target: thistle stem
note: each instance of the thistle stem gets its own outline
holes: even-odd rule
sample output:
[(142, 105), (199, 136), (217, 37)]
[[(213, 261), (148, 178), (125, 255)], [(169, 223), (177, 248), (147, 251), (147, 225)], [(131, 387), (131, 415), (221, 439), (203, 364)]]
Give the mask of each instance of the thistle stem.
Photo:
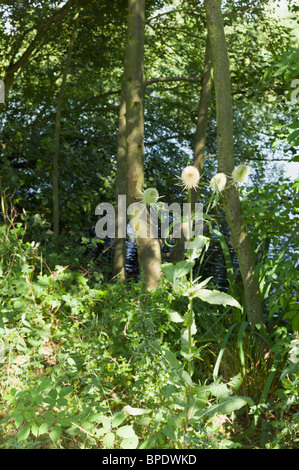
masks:
[[(191, 297), (189, 300), (189, 312), (187, 325), (188, 331), (188, 352), (189, 358), (187, 359), (188, 363), (188, 374), (191, 378), (192, 370), (192, 362), (191, 358), (192, 350), (192, 332), (191, 327), (192, 329), (193, 315), (193, 300)], [(189, 187), (188, 192), (188, 243), (191, 239), (192, 224), (191, 201), (191, 190)], [(185, 448), (187, 444), (185, 438), (187, 431), (189, 419), (190, 409), (190, 389), (187, 389), (186, 392), (187, 403), (185, 423), (184, 430), (184, 440)], [(190, 286), (193, 282), (193, 271), (191, 268), (190, 275)]]

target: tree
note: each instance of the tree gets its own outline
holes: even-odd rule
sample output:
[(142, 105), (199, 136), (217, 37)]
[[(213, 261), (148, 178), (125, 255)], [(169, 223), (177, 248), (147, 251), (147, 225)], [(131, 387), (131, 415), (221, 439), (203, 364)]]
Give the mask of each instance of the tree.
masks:
[[(235, 165), (234, 158), (233, 113), (232, 107), (229, 62), (221, 9), (221, 0), (205, 0), (205, 7), (207, 16), (208, 32), (212, 47), (214, 70), (214, 82), (216, 102), (217, 126), (218, 166), (219, 172), (225, 173), (230, 179)], [(245, 294), (247, 315), (248, 320), (251, 325), (263, 323), (263, 313), (258, 281), (254, 273), (254, 268), (255, 264), (251, 238), (247, 231), (242, 217), (241, 206), (238, 189), (235, 184), (231, 184), (223, 193), (223, 200), (227, 221), (230, 229), (232, 245), (237, 255), (243, 282)]]
[[(144, 69), (143, 71), (144, 44), (145, 3), (144, 0), (129, 0), (128, 9), (128, 18), (127, 37), (125, 55), (125, 68), (124, 75), (126, 82), (126, 147), (127, 157), (126, 161), (127, 201), (128, 205), (138, 201), (142, 192), (144, 181)], [(147, 237), (137, 236), (136, 239), (140, 270), (146, 281), (147, 287), (151, 289), (157, 286), (161, 275), (161, 254), (160, 245), (158, 239), (152, 238), (147, 230)], [(149, 219), (147, 216), (147, 225), (146, 229), (148, 229)]]
[(72, 53), (77, 29), (78, 17), (78, 12), (74, 18), (75, 24), (70, 40), (67, 53), (66, 61), (63, 72), (61, 85), (58, 97), (55, 124), (54, 141), (53, 164), (53, 176), (52, 180), (53, 190), (53, 232), (57, 237), (59, 233), (59, 156), (60, 140), (61, 120), (61, 116), (64, 93), (66, 85), (67, 77), (71, 60)]

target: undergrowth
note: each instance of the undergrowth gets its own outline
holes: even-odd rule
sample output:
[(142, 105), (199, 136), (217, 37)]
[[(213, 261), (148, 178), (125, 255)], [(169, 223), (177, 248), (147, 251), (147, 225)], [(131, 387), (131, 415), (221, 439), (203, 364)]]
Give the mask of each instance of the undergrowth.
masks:
[[(177, 298), (166, 283), (149, 295), (141, 283), (129, 282), (125, 285), (105, 282), (98, 262), (83, 265), (80, 260), (86, 245), (75, 248), (69, 245), (69, 257), (59, 253), (60, 264), (55, 264), (55, 257), (47, 252), (47, 231), (39, 225), (39, 241), (34, 240), (34, 221), (25, 214), (20, 218), (12, 211), (6, 214), (0, 228), (0, 379), (0, 448), (179, 448), (184, 445), (190, 448), (298, 448), (299, 406), (298, 338), (284, 324), (268, 335), (272, 344), (267, 344), (257, 331), (251, 330), (244, 322), (236, 323), (231, 307), (213, 307), (195, 302), (194, 308), (197, 331), (194, 340), (199, 352), (194, 360), (194, 380), (197, 384), (197, 408), (190, 426), (181, 433), (184, 398), (181, 384), (182, 376), (175, 377), (181, 339), (178, 325), (173, 319), (185, 311), (186, 301)], [(235, 411), (230, 411), (228, 405), (236, 390), (240, 396), (251, 397)]]

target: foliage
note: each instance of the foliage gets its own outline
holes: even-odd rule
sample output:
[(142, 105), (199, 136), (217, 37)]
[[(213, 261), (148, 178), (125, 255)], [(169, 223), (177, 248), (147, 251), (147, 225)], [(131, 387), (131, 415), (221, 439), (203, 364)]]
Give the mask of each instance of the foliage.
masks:
[[(0, 271), (0, 448), (125, 448), (152, 449), (171, 448), (298, 448), (298, 353), (297, 250), (298, 180), (291, 182), (274, 174), (272, 182), (264, 182), (270, 156), (297, 161), (298, 127), (291, 95), (297, 98), (298, 55), (292, 11), (297, 11), (290, 1), (290, 16), (275, 18), (263, 1), (225, 1), (224, 18), (230, 62), (234, 115), (236, 160), (252, 164), (251, 186), (241, 192), (243, 217), (252, 236), (264, 309), (265, 329), (259, 325), (252, 330), (243, 317), (243, 294), (222, 216), (221, 197), (218, 193), (212, 207), (216, 222), (207, 217), (205, 236), (197, 238), (185, 261), (174, 265), (168, 262), (169, 246), (165, 244), (164, 282), (149, 294), (141, 281), (130, 280), (124, 285), (111, 278), (111, 243), (94, 238), (94, 209), (99, 202), (114, 202), (118, 117), (123, 64), (127, 2), (118, 0), (53, 2), (28, 0), (23, 2), (1, 2), (0, 76), (10, 84), (12, 70), (14, 85), (0, 105), (1, 158)], [(151, 0), (147, 2), (145, 61), (145, 179), (170, 201), (183, 202), (184, 196), (176, 184), (182, 168), (189, 163), (193, 151), (206, 38), (204, 2)], [(52, 232), (52, 155), (57, 100), (74, 14), (79, 9), (78, 30), (62, 106), (59, 184), (61, 235), (55, 238)], [(210, 175), (215, 173), (216, 135), (215, 103), (212, 99), (207, 133), (205, 170), (201, 180), (200, 198), (207, 200)], [(212, 238), (220, 242), (224, 257), (228, 290), (221, 290), (214, 275), (222, 260), (210, 265)], [(63, 8), (65, 13), (57, 23), (54, 18)], [(203, 263), (209, 271), (206, 277), (202, 274)], [(176, 77), (175, 81), (158, 81), (162, 78)]]

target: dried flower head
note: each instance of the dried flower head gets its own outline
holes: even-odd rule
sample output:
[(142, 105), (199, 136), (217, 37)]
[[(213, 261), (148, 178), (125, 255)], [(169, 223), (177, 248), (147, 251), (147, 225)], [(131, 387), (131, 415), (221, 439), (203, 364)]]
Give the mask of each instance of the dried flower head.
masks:
[(226, 185), (227, 178), (226, 177), (224, 173), (218, 173), (211, 179), (210, 184), (211, 187), (214, 192), (218, 191), (219, 192), (223, 191)]
[(156, 188), (149, 188), (145, 190), (144, 190), (143, 194), (142, 192), (141, 200), (144, 204), (151, 205), (149, 204), (154, 204), (158, 201), (159, 197), (159, 194)]
[(250, 170), (248, 166), (244, 164), (241, 164), (234, 168), (234, 169), (232, 173), (232, 177), (235, 182), (237, 182), (242, 183), (246, 181), (249, 175)]
[(200, 181), (200, 176), (199, 172), (197, 168), (193, 166), (188, 166), (183, 169), (183, 170), (181, 174), (181, 178), (185, 189), (191, 189), (191, 188), (195, 189), (198, 187), (199, 179)]

